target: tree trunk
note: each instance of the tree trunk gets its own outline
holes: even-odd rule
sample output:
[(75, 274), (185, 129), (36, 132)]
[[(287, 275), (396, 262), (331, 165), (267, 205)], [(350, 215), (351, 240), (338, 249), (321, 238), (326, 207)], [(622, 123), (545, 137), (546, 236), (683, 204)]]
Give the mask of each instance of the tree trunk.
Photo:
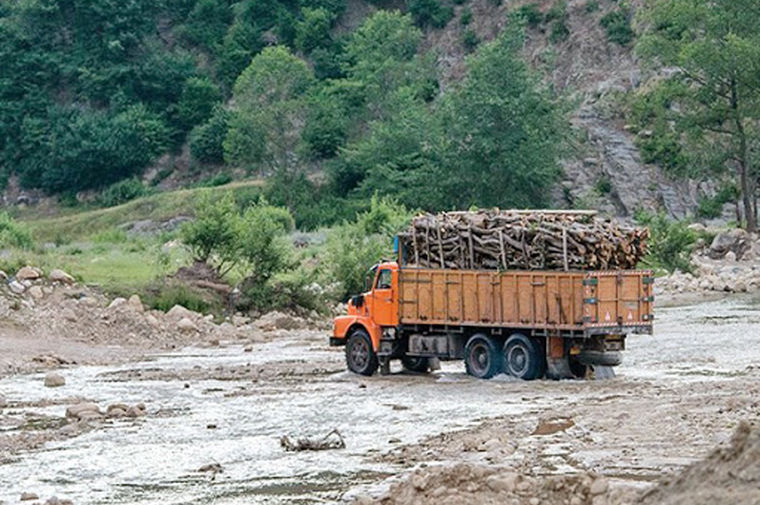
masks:
[(731, 82), (731, 107), (734, 113), (734, 119), (737, 135), (739, 140), (738, 167), (742, 200), (746, 222), (746, 230), (754, 233), (757, 229), (757, 215), (753, 204), (754, 200), (754, 186), (749, 176), (748, 157), (748, 147), (747, 140), (742, 118), (739, 111), (737, 89), (735, 81)]

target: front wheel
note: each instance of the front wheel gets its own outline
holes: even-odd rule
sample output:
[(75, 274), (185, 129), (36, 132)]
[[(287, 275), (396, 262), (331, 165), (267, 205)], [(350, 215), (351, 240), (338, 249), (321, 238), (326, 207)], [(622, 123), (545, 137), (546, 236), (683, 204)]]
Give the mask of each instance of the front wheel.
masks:
[(404, 369), (413, 372), (424, 373), (428, 372), (429, 368), (429, 358), (425, 357), (409, 356), (406, 355), (401, 358), (402, 365)]
[(516, 333), (507, 338), (504, 348), (504, 370), (510, 375), (523, 380), (533, 380), (543, 376), (546, 371), (546, 360), (541, 346), (534, 340), (530, 339), (524, 335)]
[(487, 379), (499, 374), (502, 370), (501, 364), (503, 360), (496, 344), (493, 339), (483, 334), (474, 334), (468, 341), (465, 346), (464, 354), (466, 373), (477, 378)]
[(362, 329), (356, 329), (350, 336), (346, 344), (345, 350), (347, 366), (350, 371), (361, 375), (370, 376), (374, 374), (378, 367), (378, 358), (374, 351), (371, 340), (367, 332)]

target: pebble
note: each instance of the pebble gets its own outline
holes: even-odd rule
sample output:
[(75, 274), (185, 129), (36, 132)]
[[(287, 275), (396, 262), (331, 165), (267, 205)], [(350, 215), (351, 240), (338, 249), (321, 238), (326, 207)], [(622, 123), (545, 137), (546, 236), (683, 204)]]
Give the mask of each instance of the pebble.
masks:
[(594, 481), (590, 487), (590, 494), (594, 496), (603, 494), (607, 492), (609, 485), (608, 481), (603, 478), (599, 478)]
[(75, 281), (74, 277), (70, 275), (64, 271), (60, 269), (53, 269), (48, 276), (49, 280), (55, 282), (59, 282), (63, 284), (72, 285)]
[(22, 501), (26, 501), (35, 500), (39, 499), (38, 495), (34, 493), (28, 492), (23, 492), (20, 497), (21, 502)]
[(61, 375), (55, 372), (50, 372), (45, 376), (44, 381), (44, 385), (47, 387), (59, 387), (65, 385), (65, 378)]
[(117, 297), (109, 304), (107, 308), (110, 309), (114, 309), (124, 305), (127, 304), (127, 300), (125, 298), (121, 297)]
[(497, 492), (512, 492), (516, 489), (518, 477), (516, 473), (508, 472), (494, 475), (487, 478), (486, 483), (488, 487)]
[(185, 317), (181, 319), (177, 324), (177, 328), (181, 331), (186, 332), (198, 331), (196, 325), (189, 319)]

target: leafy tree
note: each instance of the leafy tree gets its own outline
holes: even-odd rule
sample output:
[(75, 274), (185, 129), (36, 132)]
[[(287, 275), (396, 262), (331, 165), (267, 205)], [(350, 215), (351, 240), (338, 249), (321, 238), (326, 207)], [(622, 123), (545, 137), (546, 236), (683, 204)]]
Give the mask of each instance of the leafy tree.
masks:
[(630, 22), (629, 15), (625, 12), (621, 10), (615, 10), (606, 14), (600, 19), (600, 23), (605, 29), (609, 40), (623, 46), (630, 44), (634, 38), (634, 33), (631, 27)]
[(472, 205), (484, 206), (525, 207), (546, 205), (548, 198), (548, 190), (560, 173), (558, 158), (563, 141), (564, 133), (569, 127), (556, 100), (519, 56), (520, 37), (508, 31), (498, 39), (482, 46), (477, 53), (468, 60), (468, 75), (460, 85), (446, 96), (440, 113), (446, 144), (442, 173), (438, 174), (438, 187), (446, 200), (438, 203), (442, 206), (466, 208)]
[(221, 93), (218, 86), (209, 79), (205, 77), (191, 77), (185, 82), (178, 105), (178, 111), (180, 123), (185, 129), (189, 129), (193, 126), (205, 122), (211, 115), (215, 106), (221, 101)]
[(331, 41), (330, 29), (334, 19), (334, 15), (324, 8), (304, 8), (302, 11), (302, 19), (296, 23), (295, 30), (295, 46), (300, 51), (307, 54), (317, 48), (328, 46)]
[(760, 4), (753, 0), (653, 0), (641, 15), (646, 31), (638, 44), (638, 51), (650, 64), (678, 69), (668, 83), (670, 96), (677, 107), (671, 107), (668, 113), (679, 138), (689, 147), (690, 161), (704, 172), (723, 171), (736, 174), (747, 230), (757, 230), (758, 160), (757, 126), (760, 114), (760, 34), (755, 21), (760, 15)]
[(228, 111), (221, 106), (216, 106), (213, 111), (211, 116), (207, 122), (196, 127), (191, 131), (189, 139), (190, 151), (194, 159), (206, 163), (223, 163), (224, 159), (223, 143), (228, 131), (228, 127), (229, 115)]
[(444, 27), (453, 16), (453, 8), (442, 6), (438, 0), (407, 0), (408, 9), (416, 24), (421, 27), (432, 26), (438, 28)]
[(227, 194), (215, 200), (210, 193), (204, 193), (196, 209), (196, 219), (183, 225), (180, 232), (181, 239), (190, 249), (195, 260), (212, 264), (221, 272), (226, 272), (239, 262), (239, 248), (240, 224), (238, 211), (234, 200), (231, 195)]
[(238, 239), (240, 247), (240, 256), (245, 265), (248, 277), (257, 283), (265, 283), (275, 274), (283, 270), (289, 263), (289, 244), (282, 236), (293, 229), (294, 225), (292, 216), (287, 209), (270, 205), (265, 202), (261, 202), (250, 207), (243, 213), (241, 220), (241, 230)]
[(644, 261), (645, 265), (655, 268), (661, 268), (671, 273), (677, 270), (688, 273), (692, 268), (690, 256), (697, 238), (697, 234), (689, 228), (687, 222), (670, 220), (662, 213), (655, 214), (651, 213), (637, 213), (636, 220), (640, 223), (649, 227), (651, 236), (648, 245), (647, 255)]
[(306, 63), (293, 55), (283, 46), (269, 47), (257, 55), (236, 81), (233, 95), (234, 103), (229, 125), (229, 131), (224, 143), (225, 157), (229, 162), (270, 174), (297, 169), (298, 163), (297, 154), (301, 139), (300, 135), (308, 90), (313, 83), (313, 76)]
[(182, 28), (181, 33), (189, 42), (203, 46), (207, 49), (211, 49), (219, 45), (219, 41), (223, 40), (233, 17), (233, 13), (227, 1), (209, 0), (198, 0), (195, 4), (188, 16)]

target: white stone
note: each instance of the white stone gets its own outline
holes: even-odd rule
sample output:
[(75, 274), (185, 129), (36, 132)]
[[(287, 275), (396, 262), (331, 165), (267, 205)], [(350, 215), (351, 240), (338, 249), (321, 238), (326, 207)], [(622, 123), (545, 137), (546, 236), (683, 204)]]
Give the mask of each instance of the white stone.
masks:
[(180, 320), (177, 324), (178, 329), (183, 332), (191, 332), (198, 331), (196, 325), (189, 319), (185, 317)]
[(127, 301), (126, 299), (122, 297), (117, 297), (109, 304), (107, 308), (110, 309), (114, 309), (124, 305), (128, 302)]
[(167, 312), (166, 316), (172, 319), (176, 320), (180, 320), (184, 318), (192, 319), (196, 318), (200, 316), (199, 314), (188, 309), (180, 305), (175, 305)]
[(45, 376), (44, 381), (44, 385), (47, 387), (59, 387), (65, 385), (65, 378), (61, 375), (55, 372), (50, 372)]
[(594, 496), (599, 495), (606, 493), (609, 487), (609, 484), (607, 480), (603, 478), (597, 478), (590, 487), (590, 494)]
[(128, 301), (128, 305), (137, 312), (141, 313), (145, 310), (144, 309), (142, 302), (139, 296), (140, 295), (135, 294), (130, 297)]
[(44, 293), (41, 287), (36, 285), (35, 285), (30, 288), (29, 289), (29, 293), (34, 299), (39, 300), (43, 298), (44, 297)]
[(64, 271), (60, 269), (54, 269), (49, 273), (48, 277), (50, 281), (57, 282), (68, 285), (71, 285), (75, 283), (75, 278)]
[(73, 418), (81, 419), (84, 414), (87, 413), (101, 415), (100, 409), (97, 404), (90, 402), (82, 402), (71, 406), (66, 409), (66, 417)]

